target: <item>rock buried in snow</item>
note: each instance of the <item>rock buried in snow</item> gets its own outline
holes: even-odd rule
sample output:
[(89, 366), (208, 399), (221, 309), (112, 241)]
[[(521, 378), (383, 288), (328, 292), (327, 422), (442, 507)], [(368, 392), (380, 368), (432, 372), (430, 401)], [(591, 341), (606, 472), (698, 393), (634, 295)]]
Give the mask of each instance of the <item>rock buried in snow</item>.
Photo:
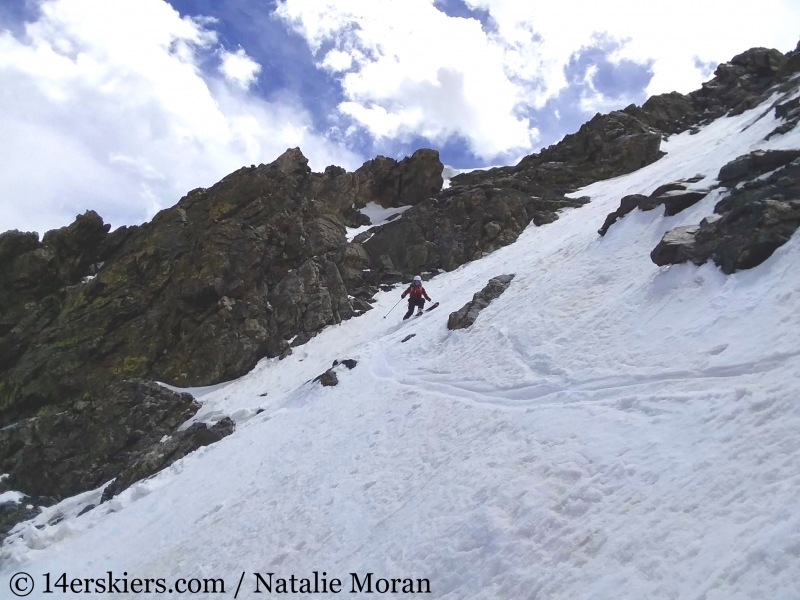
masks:
[(332, 367), (322, 374), (313, 379), (314, 382), (320, 382), (324, 387), (329, 387), (338, 385), (338, 378), (334, 369), (340, 365), (344, 366), (349, 370), (351, 370), (357, 366), (358, 361), (354, 359), (345, 359), (341, 360), (335, 359), (332, 364)]
[(330, 369), (325, 372), (314, 379), (315, 382), (319, 382), (322, 386), (326, 387), (330, 387), (338, 385), (338, 378), (334, 370)]
[(345, 359), (340, 361), (338, 359), (333, 361), (333, 368), (341, 364), (345, 366), (350, 370), (356, 367), (358, 363), (358, 361), (354, 359)]
[(417, 335), (415, 334), (411, 334), (407, 336), (402, 340), (401, 339), (401, 343), (405, 343)]
[(513, 274), (506, 274), (492, 278), (482, 290), (474, 295), (472, 300), (466, 304), (459, 310), (450, 314), (447, 326), (450, 330), (460, 329), (470, 327), (476, 320), (480, 312), (490, 304), (495, 299), (505, 292), (515, 275)]

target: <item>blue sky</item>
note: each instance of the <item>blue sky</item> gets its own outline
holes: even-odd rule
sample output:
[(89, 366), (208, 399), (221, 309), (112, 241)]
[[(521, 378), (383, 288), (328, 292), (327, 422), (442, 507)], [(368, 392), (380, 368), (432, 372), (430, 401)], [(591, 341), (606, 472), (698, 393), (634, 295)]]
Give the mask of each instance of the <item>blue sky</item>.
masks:
[(792, 50), (800, 27), (800, 9), (793, 0), (764, 0), (760, 11), (741, 17), (749, 5), (740, 0), (676, 0), (668, 6), (646, 6), (632, 0), (537, 2), (510, 0), (157, 0), (3, 0), (0, 4), (0, 120), (0, 157), (5, 167), (0, 173), (0, 230), (17, 228), (41, 231), (67, 223), (85, 209), (95, 209), (114, 225), (142, 222), (195, 187), (208, 186), (241, 165), (271, 161), (288, 147), (300, 146), (316, 171), (335, 163), (352, 169), (379, 153), (399, 158), (423, 146), (438, 149), (445, 164), (463, 168), (512, 163), (576, 130), (593, 115), (644, 101), (652, 93), (695, 90), (720, 62), (755, 44)]

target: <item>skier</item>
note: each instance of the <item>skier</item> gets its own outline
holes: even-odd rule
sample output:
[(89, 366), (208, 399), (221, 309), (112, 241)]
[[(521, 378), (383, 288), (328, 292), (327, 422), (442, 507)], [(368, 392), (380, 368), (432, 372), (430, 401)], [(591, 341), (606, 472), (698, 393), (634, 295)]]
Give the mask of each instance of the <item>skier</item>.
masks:
[(408, 311), (402, 319), (405, 320), (412, 316), (415, 307), (418, 308), (417, 316), (421, 315), (423, 311), (425, 300), (432, 301), (422, 286), (421, 276), (415, 276), (412, 284), (402, 294), (401, 298), (405, 298), (406, 295), (409, 295), (409, 307)]

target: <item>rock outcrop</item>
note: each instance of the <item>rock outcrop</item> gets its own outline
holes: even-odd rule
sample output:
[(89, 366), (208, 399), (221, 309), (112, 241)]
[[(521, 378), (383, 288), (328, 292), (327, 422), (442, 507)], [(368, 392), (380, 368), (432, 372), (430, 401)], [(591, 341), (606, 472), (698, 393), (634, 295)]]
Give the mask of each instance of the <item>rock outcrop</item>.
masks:
[[(739, 114), (764, 102), (773, 94), (782, 94), (770, 109), (783, 123), (768, 135), (766, 139), (791, 131), (800, 121), (800, 101), (788, 94), (798, 86), (792, 77), (800, 71), (800, 52), (792, 52), (785, 55), (775, 49), (753, 48), (734, 57), (731, 61), (719, 65), (712, 79), (703, 84), (702, 88), (688, 94), (670, 93), (651, 97), (641, 107), (629, 106), (623, 111), (654, 130), (660, 131), (664, 136), (688, 130), (694, 132), (698, 127), (722, 116)], [(675, 182), (684, 185), (656, 190), (650, 197), (638, 196), (627, 196), (621, 200), (620, 207), (608, 216), (599, 233), (604, 236), (612, 224), (636, 208), (650, 210), (663, 203), (665, 207), (665, 216), (671, 216), (696, 203), (706, 195), (697, 190), (687, 190), (686, 182)], [(800, 151), (770, 151), (753, 153), (733, 161), (721, 170), (718, 178), (722, 185), (732, 187), (737, 183), (770, 172), (800, 155)], [(709, 229), (710, 221), (702, 225), (669, 233), (653, 254), (653, 260), (660, 264), (690, 259), (678, 257), (695, 256), (694, 260), (702, 260), (701, 256), (688, 253), (687, 241), (702, 230), (701, 238), (715, 228)], [(727, 221), (714, 227), (726, 227)], [(652, 200), (661, 196), (662, 202)]]
[(501, 184), (512, 179), (518, 188), (536, 194), (548, 191), (552, 194), (562, 194), (597, 181), (632, 172), (653, 162), (662, 156), (660, 149), (661, 136), (638, 118), (623, 111), (615, 111), (605, 115), (598, 114), (580, 128), (578, 132), (565, 136), (562, 141), (535, 154), (524, 158), (516, 166), (498, 168), (461, 174), (451, 179), (451, 185), (464, 186), (475, 185), (489, 181), (495, 181)]
[(753, 48), (736, 56), (728, 62), (718, 66), (712, 79), (704, 83), (700, 89), (685, 95), (674, 92), (651, 97), (641, 107), (629, 106), (624, 111), (636, 117), (645, 124), (667, 135), (678, 133), (704, 125), (722, 116), (739, 114), (764, 102), (777, 87), (800, 69), (800, 63), (792, 54), (786, 55), (775, 49)]
[(653, 210), (659, 206), (664, 206), (664, 216), (672, 216), (702, 200), (709, 192), (709, 190), (689, 189), (690, 184), (701, 180), (704, 176), (697, 176), (689, 179), (677, 181), (660, 186), (648, 196), (636, 194), (626, 196), (621, 199), (619, 208), (608, 215), (603, 225), (598, 231), (601, 236), (605, 235), (610, 227), (619, 219), (638, 208), (643, 211)]
[(482, 290), (474, 294), (473, 299), (466, 304), (460, 309), (450, 314), (448, 320), (447, 327), (451, 330), (461, 329), (470, 327), (475, 321), (480, 313), (494, 300), (504, 293), (509, 286), (514, 277), (514, 274), (506, 274), (492, 278)]
[(511, 187), (517, 182), (509, 181), (504, 188), (490, 183), (471, 186), (458, 186), (445, 190), (435, 199), (427, 200), (404, 212), (402, 217), (379, 228), (363, 245), (374, 266), (384, 273), (383, 282), (392, 283), (421, 272), (435, 272), (439, 269), (449, 271), (513, 242), (531, 222), (541, 225), (557, 220), (557, 211), (564, 208), (583, 206), (589, 199), (572, 199), (561, 196), (536, 197), (529, 192)]
[(0, 505), (0, 543), (4, 540), (17, 523), (35, 518), (45, 506), (40, 503), (31, 505), (31, 501), (36, 502), (36, 500), (26, 497), (20, 502), (6, 502)]
[[(0, 238), (0, 272), (3, 276), (0, 351), (0, 425), (32, 415), (40, 408), (101, 390), (108, 383), (130, 377), (156, 379), (179, 385), (205, 385), (235, 378), (249, 371), (261, 357), (284, 355), (295, 335), (311, 336), (324, 327), (357, 314), (347, 292), (360, 288), (369, 257), (359, 245), (346, 243), (342, 202), (348, 210), (358, 203), (372, 167), (357, 175), (332, 167), (322, 174), (312, 173), (299, 149), (288, 151), (271, 164), (239, 169), (209, 189), (197, 189), (141, 227), (110, 234), (98, 215), (88, 212), (67, 228), (46, 234), (40, 244), (35, 234), (7, 233)], [(442, 166), (435, 151), (420, 151), (382, 175), (372, 187), (393, 188), (393, 202), (412, 203), (440, 187)], [(84, 275), (96, 275), (84, 283)]]
[(150, 471), (134, 465), (160, 451), (163, 436), (176, 435), (183, 443), (184, 454), (201, 445), (202, 436), (190, 439), (189, 431), (176, 434), (176, 429), (195, 414), (200, 405), (188, 394), (177, 394), (155, 383), (138, 380), (128, 380), (113, 385), (90, 401), (79, 400), (66, 407), (52, 407), (37, 416), (22, 420), (0, 430), (0, 470), (11, 475), (6, 483), (9, 487), (39, 496), (60, 498), (94, 488), (122, 474), (124, 479), (114, 486), (119, 491), (137, 479), (151, 474), (176, 459), (174, 453), (161, 453), (161, 461), (150, 459)]
[(770, 257), (777, 249), (788, 241), (800, 225), (800, 151), (764, 152), (759, 151), (738, 158), (724, 166), (718, 177), (726, 186), (736, 186), (729, 194), (717, 203), (714, 214), (706, 218), (698, 225), (680, 227), (667, 232), (651, 254), (651, 258), (656, 265), (676, 264), (690, 261), (699, 265), (711, 259), (727, 274), (757, 266)]
[(369, 202), (376, 202), (385, 208), (413, 205), (435, 195), (441, 190), (443, 183), (442, 172), (443, 168), (439, 160), (438, 153), (428, 149), (420, 149), (410, 156), (398, 162), (391, 158), (380, 156), (367, 162), (354, 173), (356, 184), (356, 198), (359, 206), (364, 206)]
[(785, 165), (800, 157), (800, 150), (759, 150), (739, 157), (722, 167), (719, 172), (718, 178), (722, 185), (731, 188), (741, 181), (751, 180)]

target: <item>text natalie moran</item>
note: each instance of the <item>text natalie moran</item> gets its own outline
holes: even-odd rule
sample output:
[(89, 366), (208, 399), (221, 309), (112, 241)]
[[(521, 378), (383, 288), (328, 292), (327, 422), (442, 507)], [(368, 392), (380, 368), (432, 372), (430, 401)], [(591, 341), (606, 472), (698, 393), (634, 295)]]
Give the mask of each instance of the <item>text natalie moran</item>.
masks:
[(321, 593), (361, 593), (384, 594), (431, 594), (430, 581), (425, 578), (392, 578), (376, 577), (374, 573), (370, 572), (364, 574), (350, 573), (344, 579), (335, 577), (329, 578), (326, 572), (313, 571), (310, 577), (298, 577), (293, 574), (287, 577), (278, 576), (274, 573), (254, 573), (256, 580), (255, 593), (303, 593), (308, 594)]

